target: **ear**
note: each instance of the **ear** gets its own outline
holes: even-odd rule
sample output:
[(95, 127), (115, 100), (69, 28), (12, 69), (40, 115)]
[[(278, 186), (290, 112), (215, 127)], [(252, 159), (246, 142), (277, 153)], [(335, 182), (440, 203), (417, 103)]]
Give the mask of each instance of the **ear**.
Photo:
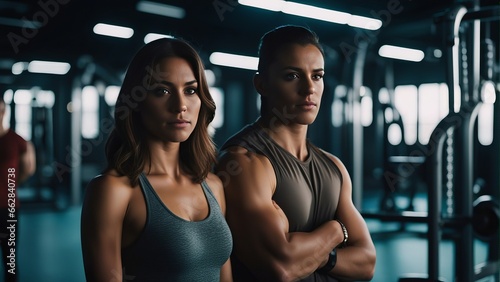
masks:
[(265, 83), (263, 75), (257, 72), (254, 76), (253, 78), (253, 82), (254, 86), (258, 93), (262, 96), (266, 96), (265, 85)]

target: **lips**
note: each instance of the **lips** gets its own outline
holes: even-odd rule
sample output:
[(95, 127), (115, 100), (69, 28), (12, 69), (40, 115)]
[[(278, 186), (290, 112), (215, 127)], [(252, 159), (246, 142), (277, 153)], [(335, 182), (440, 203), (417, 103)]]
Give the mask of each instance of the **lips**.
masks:
[(310, 106), (316, 106), (316, 103), (314, 102), (306, 102), (298, 104), (298, 106), (307, 106), (305, 107)]
[(182, 119), (176, 119), (176, 120), (168, 122), (168, 124), (190, 124), (190, 121)]

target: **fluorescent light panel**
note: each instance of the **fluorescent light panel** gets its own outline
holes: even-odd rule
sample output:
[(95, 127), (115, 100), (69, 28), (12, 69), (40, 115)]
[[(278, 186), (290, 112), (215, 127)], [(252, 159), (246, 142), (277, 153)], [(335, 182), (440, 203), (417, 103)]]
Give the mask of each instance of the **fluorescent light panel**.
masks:
[(215, 52), (210, 55), (209, 59), (212, 64), (231, 67), (246, 69), (253, 70), (257, 70), (258, 64), (258, 58), (256, 57), (247, 56), (225, 53), (219, 52)]
[(14, 75), (18, 75), (20, 74), (27, 69), (28, 63), (26, 62), (17, 62), (13, 64), (11, 70)]
[(286, 2), (282, 10), (283, 13), (285, 13), (315, 19), (341, 24), (346, 24), (348, 21), (351, 15), (347, 13), (317, 7), (293, 2)]
[(239, 4), (262, 9), (278, 12), (282, 10), (283, 7), (286, 2), (282, 0), (264, 0), (266, 1), (258, 0), (238, 0)]
[(382, 25), (381, 20), (360, 16), (354, 15), (347, 13), (318, 7), (289, 1), (279, 0), (238, 0), (240, 4), (257, 8), (278, 12), (304, 17), (340, 24), (348, 24), (349, 26), (371, 30), (378, 30)]
[(144, 38), (144, 43), (146, 43), (146, 44), (157, 39), (164, 38), (173, 38), (173, 36), (169, 35), (154, 33), (148, 33)]
[(38, 73), (65, 75), (70, 69), (71, 67), (69, 63), (62, 62), (42, 61), (34, 60), (29, 63), (27, 68), (29, 72), (34, 73)]
[(369, 30), (377, 30), (382, 26), (382, 22), (380, 20), (361, 16), (353, 15), (352, 14), (347, 23), (349, 26), (366, 29)]
[(130, 28), (121, 26), (107, 24), (101, 23), (99, 23), (95, 25), (93, 29), (94, 33), (101, 35), (120, 38), (126, 38), (124, 39), (130, 38), (134, 34), (134, 30)]
[(420, 50), (402, 47), (390, 45), (385, 45), (381, 46), (378, 52), (380, 56), (388, 58), (418, 62), (422, 61), (424, 57), (424, 52)]
[(182, 8), (170, 5), (158, 3), (147, 1), (141, 1), (137, 3), (136, 9), (139, 11), (152, 14), (180, 19), (183, 19), (185, 16), (185, 10)]

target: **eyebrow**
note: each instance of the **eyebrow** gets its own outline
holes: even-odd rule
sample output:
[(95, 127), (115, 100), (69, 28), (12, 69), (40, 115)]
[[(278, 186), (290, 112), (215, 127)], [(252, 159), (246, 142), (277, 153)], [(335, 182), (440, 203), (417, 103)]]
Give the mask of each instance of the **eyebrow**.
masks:
[[(289, 66), (285, 67), (284, 66), (283, 70), (289, 69), (297, 71), (302, 71), (302, 69), (297, 67)], [(316, 68), (318, 69), (313, 69), (313, 72), (317, 72), (324, 71), (324, 68)]]
[[(170, 86), (171, 86), (175, 85), (173, 83), (168, 81), (162, 80), (163, 81), (159, 81), (159, 83)], [(189, 81), (184, 84), (185, 86), (189, 86), (195, 84), (197, 84), (197, 80), (191, 80), (193, 81)]]

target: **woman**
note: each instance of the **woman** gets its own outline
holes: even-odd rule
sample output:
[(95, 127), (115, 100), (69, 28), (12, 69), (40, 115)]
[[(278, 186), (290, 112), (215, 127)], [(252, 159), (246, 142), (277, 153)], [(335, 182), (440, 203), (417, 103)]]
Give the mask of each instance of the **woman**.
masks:
[(179, 39), (159, 39), (144, 46), (135, 56), (129, 66), (115, 108), (115, 127), (106, 144), (107, 169), (89, 183), (83, 205), (81, 229), (83, 257), (87, 281), (232, 281), (229, 257), (232, 249), (232, 237), (224, 218), (225, 203), (221, 180), (210, 172), (215, 160), (215, 148), (206, 129), (214, 116), (215, 106), (208, 89), (202, 62), (195, 50), (187, 43)]
[(229, 139), (222, 147), (221, 157), (217, 167), (218, 174), (225, 177), (224, 181), (228, 212), (228, 221), (234, 238), (233, 269), (235, 281), (308, 281), (369, 280), (373, 277), (376, 258), (376, 252), (366, 224), (352, 202), (352, 188), (349, 174), (342, 162), (336, 157), (313, 145), (307, 138), (308, 126), (314, 122), (318, 114), (324, 89), (323, 78), (325, 74), (323, 50), (315, 33), (304, 27), (287, 25), (273, 29), (263, 36), (260, 43), (258, 72), (254, 77), (254, 85), (261, 98), (261, 116), (253, 123), (248, 125)]

